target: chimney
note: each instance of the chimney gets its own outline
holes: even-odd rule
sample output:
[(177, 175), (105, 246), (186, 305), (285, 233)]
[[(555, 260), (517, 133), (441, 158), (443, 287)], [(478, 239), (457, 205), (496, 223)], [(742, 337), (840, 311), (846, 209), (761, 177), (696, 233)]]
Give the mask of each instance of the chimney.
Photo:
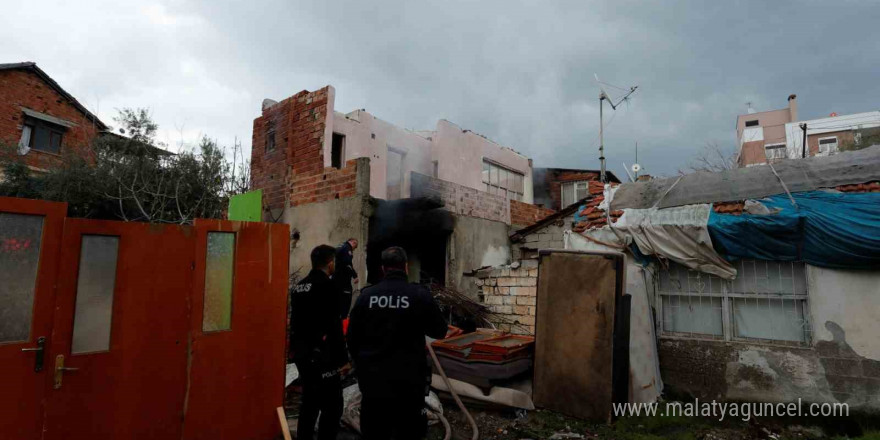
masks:
[(791, 122), (795, 122), (798, 121), (797, 97), (795, 94), (791, 94), (788, 98), (788, 102), (790, 114)]

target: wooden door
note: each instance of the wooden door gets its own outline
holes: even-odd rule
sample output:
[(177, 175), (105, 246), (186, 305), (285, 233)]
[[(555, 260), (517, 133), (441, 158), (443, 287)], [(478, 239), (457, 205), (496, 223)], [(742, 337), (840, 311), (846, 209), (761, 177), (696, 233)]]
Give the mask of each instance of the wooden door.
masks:
[(74, 219), (66, 219), (64, 228), (50, 357), (46, 359), (46, 370), (50, 376), (45, 425), (45, 439), (163, 439), (180, 438), (187, 386), (188, 300), (192, 284), (194, 235), (191, 227)]
[(609, 420), (613, 398), (613, 348), (615, 304), (624, 287), (622, 254), (603, 254), (566, 251), (540, 251), (538, 278), (534, 383), (534, 404), (538, 406), (586, 419)]
[(0, 397), (0, 439), (28, 440), (40, 438), (42, 431), (42, 419), (46, 380), (51, 370), (49, 344), (54, 303), (54, 284), (66, 204), (13, 198), (0, 197)]

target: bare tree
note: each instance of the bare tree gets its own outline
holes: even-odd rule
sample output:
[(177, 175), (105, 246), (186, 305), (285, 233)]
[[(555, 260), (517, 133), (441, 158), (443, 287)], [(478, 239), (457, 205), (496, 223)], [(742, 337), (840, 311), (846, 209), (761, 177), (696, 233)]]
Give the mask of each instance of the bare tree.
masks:
[(736, 160), (737, 156), (736, 152), (731, 149), (720, 146), (717, 142), (707, 142), (704, 146), (690, 162), (685, 169), (679, 168), (679, 174), (684, 174), (701, 171), (716, 172), (738, 168)]

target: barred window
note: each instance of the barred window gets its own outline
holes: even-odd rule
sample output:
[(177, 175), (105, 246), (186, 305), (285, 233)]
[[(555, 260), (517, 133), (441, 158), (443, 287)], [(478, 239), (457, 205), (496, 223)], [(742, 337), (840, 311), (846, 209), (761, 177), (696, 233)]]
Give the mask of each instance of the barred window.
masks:
[(738, 272), (736, 279), (729, 281), (673, 263), (659, 273), (658, 298), (662, 318), (659, 323), (661, 336), (686, 338), (777, 343), (796, 345), (808, 345), (811, 337), (805, 267), (802, 262), (780, 262), (753, 260), (740, 260), (734, 264)]

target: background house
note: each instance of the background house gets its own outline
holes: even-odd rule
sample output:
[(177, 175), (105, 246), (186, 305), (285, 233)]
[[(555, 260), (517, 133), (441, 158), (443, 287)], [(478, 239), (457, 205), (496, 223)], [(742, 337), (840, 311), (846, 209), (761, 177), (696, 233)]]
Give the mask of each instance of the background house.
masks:
[(750, 106), (747, 114), (738, 116), (736, 124), (737, 142), (739, 154), (737, 159), (738, 165), (742, 167), (766, 163), (767, 159), (774, 159), (780, 154), (784, 155), (786, 140), (785, 124), (798, 120), (797, 96), (793, 94), (788, 97), (788, 108), (761, 112), (755, 112)]
[(23, 155), (25, 162), (33, 171), (44, 171), (63, 162), (64, 155), (72, 154), (91, 159), (90, 144), (94, 137), (109, 128), (33, 62), (22, 63), (0, 64), (0, 142), (17, 148), (19, 154)]
[[(534, 168), (534, 203), (553, 210), (558, 211), (567, 207), (586, 197), (589, 193), (589, 181), (599, 181), (600, 170), (553, 168)], [(606, 174), (609, 182), (620, 183), (620, 181), (610, 170)]]

